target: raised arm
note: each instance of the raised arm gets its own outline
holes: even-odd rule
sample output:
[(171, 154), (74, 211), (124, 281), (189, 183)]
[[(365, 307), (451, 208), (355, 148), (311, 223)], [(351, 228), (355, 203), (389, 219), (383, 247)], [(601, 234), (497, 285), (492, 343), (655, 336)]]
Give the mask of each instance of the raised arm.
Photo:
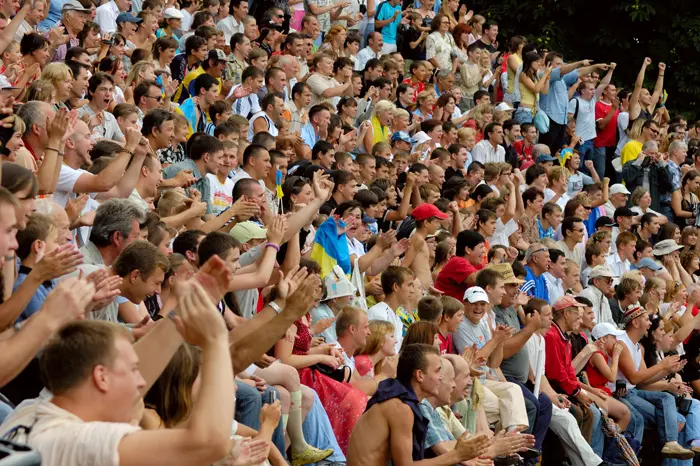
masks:
[(648, 56), (644, 60), (636, 79), (632, 94), (631, 95), (629, 101), (629, 117), (630, 121), (635, 120), (639, 116), (641, 109), (639, 103), (639, 99), (643, 85), (645, 74), (647, 67), (651, 64), (651, 60)]
[(652, 114), (662, 95), (663, 91), (663, 85), (665, 72), (666, 68), (666, 64), (662, 62), (658, 66), (659, 71), (658, 74), (653, 93), (651, 97), (651, 107), (649, 110)]
[(616, 67), (616, 63), (613, 62), (608, 65), (600, 65), (600, 69), (607, 70), (606, 76), (604, 76), (596, 90), (595, 94), (597, 99), (600, 99), (606, 87), (610, 84), (612, 77), (614, 71)]

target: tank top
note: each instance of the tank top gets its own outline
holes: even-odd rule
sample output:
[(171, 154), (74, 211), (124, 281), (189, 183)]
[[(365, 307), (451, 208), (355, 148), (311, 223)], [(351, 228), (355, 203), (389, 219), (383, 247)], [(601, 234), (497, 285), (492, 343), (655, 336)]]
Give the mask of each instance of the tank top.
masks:
[(259, 118), (263, 118), (267, 123), (268, 127), (267, 132), (274, 137), (278, 137), (278, 130), (276, 126), (269, 116), (267, 115), (265, 111), (260, 111), (252, 116), (250, 120), (249, 127), (248, 138), (251, 142), (254, 135), (254, 121)]
[[(520, 98), (521, 105), (527, 106), (529, 108), (535, 108), (536, 103), (537, 99), (537, 95), (529, 89), (521, 82), (519, 82)], [(538, 81), (534, 81), (535, 83)]]
[(694, 226), (696, 225), (696, 221), (698, 210), (700, 207), (697, 196), (691, 192), (690, 195), (690, 200), (686, 200), (684, 196), (681, 202), (681, 206), (682, 210), (691, 213), (692, 216), (681, 220), (686, 224), (684, 225)]
[(519, 55), (515, 54), (510, 54), (518, 61), (518, 66), (516, 66), (516, 71), (512, 71), (506, 64), (507, 74), (507, 92), (511, 94), (515, 93), (515, 81), (517, 73), (517, 69), (522, 65), (522, 59)]
[[(618, 341), (624, 342), (627, 347), (634, 362), (635, 370), (639, 370), (641, 364), (642, 358), (642, 353), (639, 344), (633, 343), (626, 332), (617, 338)], [(628, 390), (635, 387), (635, 385), (631, 384), (621, 371), (618, 370), (617, 379), (620, 380), (624, 380), (626, 383), (626, 387)], [(615, 383), (608, 383), (608, 387), (613, 391), (615, 390)]]
[[(589, 360), (586, 367), (586, 372), (588, 376), (589, 383), (592, 387), (601, 389), (605, 391), (608, 395), (612, 395), (611, 391), (607, 384), (608, 384), (608, 380), (601, 374), (593, 363)], [(607, 365), (609, 362), (609, 357), (605, 353), (601, 351), (597, 351), (597, 353), (602, 355)]]

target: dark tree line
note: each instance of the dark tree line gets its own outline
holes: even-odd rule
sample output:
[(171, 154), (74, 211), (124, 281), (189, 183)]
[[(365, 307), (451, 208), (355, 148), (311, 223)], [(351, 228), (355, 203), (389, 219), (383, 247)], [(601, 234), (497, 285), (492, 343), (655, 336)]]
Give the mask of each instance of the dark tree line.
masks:
[(592, 59), (598, 62), (617, 62), (613, 83), (619, 86), (632, 87), (644, 58), (649, 55), (653, 62), (647, 69), (645, 85), (652, 89), (657, 76), (657, 64), (662, 61), (667, 64), (664, 86), (669, 95), (667, 105), (671, 111), (682, 112), (692, 120), (700, 117), (697, 105), (700, 100), (700, 2), (692, 0), (502, 0), (496, 2), (477, 0), (467, 6), (489, 19), (497, 21), (499, 25), (499, 50), (507, 50), (507, 38), (520, 34), (549, 50), (561, 51), (568, 60)]

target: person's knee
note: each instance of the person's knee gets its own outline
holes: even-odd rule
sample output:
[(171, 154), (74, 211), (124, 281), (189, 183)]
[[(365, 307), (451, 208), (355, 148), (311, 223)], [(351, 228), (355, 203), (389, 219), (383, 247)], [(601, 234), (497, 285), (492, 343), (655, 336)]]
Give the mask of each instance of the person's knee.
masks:
[(282, 386), (278, 385), (273, 387), (276, 389), (278, 393), (282, 412), (288, 412), (289, 410), (291, 400), (290, 396), (289, 391)]
[(303, 385), (301, 386), (302, 402), (302, 410), (306, 412), (310, 410), (313, 405), (315, 398), (313, 389)]

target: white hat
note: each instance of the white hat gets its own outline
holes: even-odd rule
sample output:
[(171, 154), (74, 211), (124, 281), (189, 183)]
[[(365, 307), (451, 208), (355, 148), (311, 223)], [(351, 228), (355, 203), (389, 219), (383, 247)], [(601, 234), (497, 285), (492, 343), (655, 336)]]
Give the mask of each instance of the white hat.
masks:
[(592, 337), (597, 340), (605, 336), (609, 335), (613, 335), (617, 337), (624, 335), (624, 331), (618, 329), (610, 323), (605, 322), (596, 324), (591, 333)]
[(514, 110), (509, 104), (505, 102), (500, 102), (495, 108), (495, 110), (506, 111), (512, 111)]
[(336, 265), (324, 279), (324, 284), (326, 288), (326, 293), (325, 300), (347, 296), (354, 296), (357, 290), (355, 286), (350, 282), (340, 266)]
[(424, 131), (420, 131), (413, 136), (414, 143), (417, 144), (422, 144), (432, 139), (431, 138), (431, 137), (427, 135)]
[(685, 247), (677, 244), (674, 239), (667, 239), (656, 243), (651, 253), (655, 256), (661, 256), (669, 254), (677, 250), (683, 249)]
[(20, 89), (17, 87), (13, 87), (5, 75), (0, 75), (0, 90), (9, 90)]
[(489, 301), (487, 293), (480, 287), (475, 286), (466, 290), (464, 297), (464, 300), (470, 303), (484, 302), (488, 303)]
[(609, 195), (619, 194), (621, 193), (627, 195), (631, 195), (630, 191), (622, 184), (618, 183), (612, 185), (609, 190)]
[(166, 19), (183, 19), (184, 15), (178, 10), (176, 8), (170, 7), (171, 8), (166, 8), (163, 13), (163, 18)]
[(590, 279), (598, 278), (602, 277), (609, 278), (614, 278), (614, 276), (610, 269), (605, 265), (599, 265), (592, 268), (590, 274)]

